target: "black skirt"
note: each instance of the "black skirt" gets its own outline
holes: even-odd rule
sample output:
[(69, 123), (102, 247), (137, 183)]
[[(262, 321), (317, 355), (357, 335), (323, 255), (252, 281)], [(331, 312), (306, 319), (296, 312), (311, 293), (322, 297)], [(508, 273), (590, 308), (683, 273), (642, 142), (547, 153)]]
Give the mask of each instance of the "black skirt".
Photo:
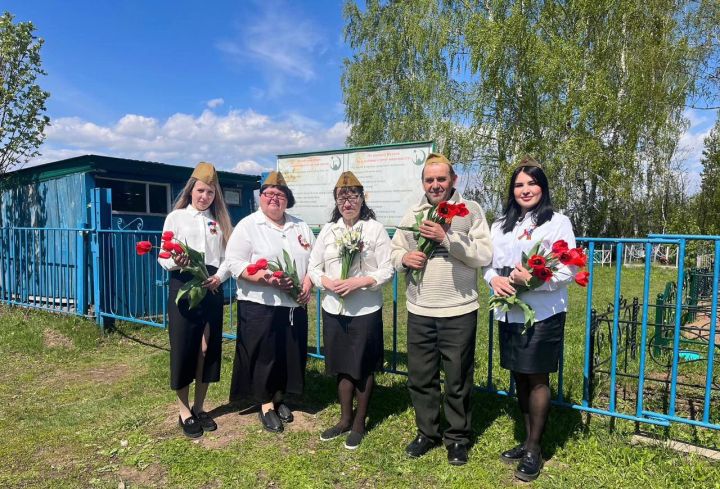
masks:
[(510, 323), (499, 320), (500, 362), (502, 367), (515, 372), (528, 374), (557, 372), (559, 359), (563, 344), (566, 313), (562, 312), (535, 323), (524, 335), (522, 332), (524, 325), (520, 323)]
[(236, 350), (233, 368), (230, 396), (231, 401), (246, 399), (262, 403), (270, 402), (278, 391), (302, 395), (304, 387), (304, 377), (307, 360), (308, 319), (306, 309), (302, 307), (294, 307), (271, 306), (247, 301), (238, 301), (238, 320)]
[[(179, 289), (188, 281), (193, 278), (192, 274), (173, 271), (170, 276), (169, 295), (167, 304), (168, 318), (168, 328), (170, 343), (170, 388), (176, 391), (190, 384), (195, 378), (199, 353), (201, 348), (203, 332), (206, 324), (209, 325), (209, 342), (203, 365), (202, 383), (218, 382), (220, 377), (223, 313), (223, 290), (220, 286), (215, 294), (208, 292), (202, 302), (193, 309), (188, 309), (189, 303), (183, 298), (177, 306), (175, 300)], [(206, 266), (212, 276), (218, 270), (214, 267)]]
[(326, 372), (332, 375), (345, 374), (357, 380), (363, 380), (371, 373), (382, 370), (384, 357), (383, 328), (382, 309), (366, 315), (352, 317), (348, 316), (331, 314), (322, 310), (324, 348)]

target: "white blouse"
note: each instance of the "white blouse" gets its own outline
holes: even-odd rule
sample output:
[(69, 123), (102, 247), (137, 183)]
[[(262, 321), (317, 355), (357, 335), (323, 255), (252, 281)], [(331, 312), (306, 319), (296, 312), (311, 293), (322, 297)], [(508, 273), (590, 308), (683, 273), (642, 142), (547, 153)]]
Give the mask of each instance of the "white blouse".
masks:
[[(369, 314), (380, 309), (383, 304), (382, 286), (392, 279), (394, 271), (390, 258), (391, 242), (387, 232), (382, 224), (375, 220), (370, 219), (366, 221), (360, 220), (350, 229), (360, 230), (364, 246), (362, 251), (354, 259), (349, 271), (349, 277), (367, 276), (373, 278), (376, 282), (373, 286), (356, 290), (344, 297), (342, 304), (338, 295), (326, 290), (322, 302), (323, 309), (332, 314), (342, 314), (346, 316), (359, 316)], [(342, 267), (335, 238), (348, 229), (340, 218), (337, 222), (326, 224), (321, 231), (311, 253), (308, 273), (315, 286), (323, 290), (322, 281), (323, 276), (333, 279), (340, 279)]]
[[(195, 209), (191, 204), (185, 208), (173, 210), (165, 219), (163, 231), (172, 231), (176, 240), (186, 243), (195, 250), (205, 254), (205, 264), (218, 268), (216, 275), (223, 281), (230, 277), (230, 272), (224, 260), (224, 253), (223, 232), (219, 225), (212, 215), (209, 210), (201, 211)], [(172, 258), (166, 259), (158, 258), (159, 264), (168, 271), (178, 270), (180, 268)]]
[[(498, 271), (504, 267), (514, 268), (517, 263), (521, 262), (523, 252), (527, 253), (538, 241), (542, 242), (541, 247), (550, 251), (554, 242), (561, 239), (566, 241), (571, 249), (576, 246), (575, 237), (570, 220), (562, 214), (555, 212), (550, 220), (539, 226), (534, 226), (533, 213), (529, 213), (515, 225), (511, 232), (502, 233), (502, 221), (496, 221), (491, 228), (491, 236), (493, 247), (493, 265), (483, 268), (484, 278), (488, 284), (495, 277), (499, 275)], [(534, 309), (538, 322), (558, 313), (567, 311), (568, 294), (567, 287), (573, 281), (576, 268), (566, 266), (561, 264), (552, 279), (534, 290), (521, 293), (519, 297)], [(494, 314), (497, 320), (515, 323), (524, 323), (524, 316), (522, 310), (516, 306), (506, 313), (496, 308)]]
[(302, 220), (286, 213), (286, 223), (280, 228), (267, 218), (260, 209), (238, 222), (229, 240), (226, 251), (226, 260), (233, 277), (237, 279), (237, 299), (273, 306), (298, 307), (298, 303), (291, 298), (289, 294), (271, 286), (247, 281), (240, 277), (244, 270), (251, 264), (262, 258), (271, 261), (279, 261), (283, 264), (283, 250), (287, 250), (290, 256), (295, 262), (299, 279), (302, 282), (307, 272), (307, 267), (314, 236), (309, 226)]

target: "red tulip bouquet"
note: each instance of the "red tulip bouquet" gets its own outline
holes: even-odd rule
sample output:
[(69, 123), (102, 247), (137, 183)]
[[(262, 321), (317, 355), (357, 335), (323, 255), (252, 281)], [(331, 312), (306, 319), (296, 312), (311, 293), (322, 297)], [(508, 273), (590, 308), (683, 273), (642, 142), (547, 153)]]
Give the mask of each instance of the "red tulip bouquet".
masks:
[(204, 261), (204, 254), (194, 249), (188, 245), (175, 239), (173, 231), (167, 231), (162, 233), (162, 245), (159, 247), (154, 246), (150, 241), (141, 241), (136, 244), (136, 251), (138, 255), (144, 255), (150, 252), (154, 248), (160, 249), (159, 258), (167, 259), (186, 254), (190, 261), (188, 265), (180, 268), (180, 272), (189, 272), (194, 276), (180, 288), (176, 297), (176, 305), (184, 296), (189, 302), (189, 308), (191, 309), (199, 305), (207, 293), (207, 289), (200, 285), (210, 277)]
[[(423, 252), (429, 260), (439, 243), (435, 241), (424, 237), (420, 235), (419, 228), (424, 220), (429, 220), (436, 223), (443, 224), (450, 224), (455, 216), (463, 217), (467, 216), (469, 212), (464, 203), (454, 204), (447, 201), (443, 201), (429, 209), (426, 217), (424, 211), (415, 215), (415, 224), (410, 227), (397, 227), (399, 229), (413, 232), (418, 245), (417, 250)], [(422, 280), (424, 273), (424, 268), (420, 270), (413, 270), (412, 275), (418, 285)]]
[(269, 261), (263, 258), (259, 259), (256, 263), (248, 265), (246, 268), (248, 275), (254, 275), (261, 270), (268, 270), (272, 271), (274, 276), (279, 278), (286, 276), (292, 280), (293, 286), (288, 292), (291, 297), (297, 302), (298, 298), (302, 291), (302, 285), (298, 277), (296, 264), (287, 251), (283, 249), (283, 258), (282, 262), (279, 260)]
[[(535, 313), (532, 307), (519, 298), (518, 294), (535, 289), (562, 273), (574, 273), (560, 270), (560, 265), (584, 268), (587, 262), (587, 257), (582, 247), (569, 249), (567, 242), (563, 240), (559, 240), (552, 244), (552, 250), (542, 249), (540, 241), (526, 254), (522, 254), (522, 264), (524, 268), (531, 271), (532, 278), (525, 284), (513, 285), (516, 291), (513, 295), (505, 297), (495, 295), (490, 298), (489, 305), (490, 311), (496, 308), (506, 312), (514, 306), (518, 306), (523, 311), (525, 320), (523, 334), (536, 322)], [(588, 284), (589, 276), (588, 271), (581, 271), (574, 274), (574, 279), (577, 284), (584, 287)]]

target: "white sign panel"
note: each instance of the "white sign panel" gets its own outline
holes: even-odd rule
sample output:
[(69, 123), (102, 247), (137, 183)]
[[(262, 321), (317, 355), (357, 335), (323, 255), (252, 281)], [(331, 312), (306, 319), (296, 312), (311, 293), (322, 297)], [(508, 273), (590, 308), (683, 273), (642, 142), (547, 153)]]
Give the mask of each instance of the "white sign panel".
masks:
[(334, 206), (332, 195), (334, 186), (343, 171), (350, 170), (355, 174), (363, 185), (366, 193), (368, 206), (376, 213), (377, 219), (387, 227), (397, 226), (407, 209), (418, 202), (423, 195), (421, 176), (424, 161), (432, 148), (432, 142), (423, 142), (371, 148), (341, 150), (316, 154), (278, 156), (277, 167), (283, 174), (296, 199), (296, 205), (288, 212), (301, 218), (312, 226), (321, 226), (329, 220)]

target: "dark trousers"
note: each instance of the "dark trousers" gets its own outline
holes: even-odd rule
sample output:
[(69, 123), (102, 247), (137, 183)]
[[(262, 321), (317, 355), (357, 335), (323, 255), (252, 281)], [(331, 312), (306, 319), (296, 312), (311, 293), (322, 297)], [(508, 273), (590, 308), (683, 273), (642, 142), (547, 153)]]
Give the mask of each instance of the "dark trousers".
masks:
[[(443, 438), (445, 444), (459, 443), (466, 444), (470, 443), (471, 427), (471, 412), (470, 405), (474, 376), (474, 358), (477, 320), (477, 310), (460, 316), (441, 318), (428, 317), (408, 313), (407, 335), (408, 353), (408, 386), (415, 411), (416, 423), (419, 433), (428, 438), (438, 441)], [(445, 417), (450, 427), (441, 435), (439, 428), (441, 396), (440, 383), (440, 366), (445, 373), (445, 393), (443, 405)]]

